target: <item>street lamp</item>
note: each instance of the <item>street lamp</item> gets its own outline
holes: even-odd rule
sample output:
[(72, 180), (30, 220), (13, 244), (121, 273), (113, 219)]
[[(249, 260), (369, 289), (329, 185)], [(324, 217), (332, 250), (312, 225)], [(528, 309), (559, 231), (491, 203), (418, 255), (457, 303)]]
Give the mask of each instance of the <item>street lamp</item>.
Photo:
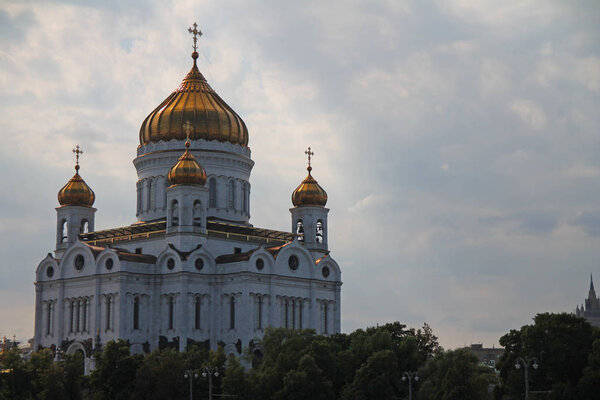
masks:
[(198, 374), (192, 370), (190, 369), (186, 369), (184, 374), (184, 378), (187, 379), (189, 378), (189, 386), (190, 400), (193, 400), (193, 378), (198, 378)]
[(403, 372), (402, 380), (404, 381), (408, 380), (409, 390), (409, 400), (412, 400), (412, 381), (413, 379), (416, 383), (419, 379), (418, 375), (417, 377), (417, 372), (410, 371), (407, 371)]
[(209, 387), (209, 400), (212, 400), (212, 376), (218, 377), (219, 373), (217, 367), (210, 367), (208, 366), (203, 368), (202, 376), (206, 378), (208, 375)]
[(535, 357), (518, 357), (515, 366), (516, 369), (520, 369), (521, 365), (524, 367), (525, 383), (525, 400), (529, 400), (529, 366), (531, 365), (534, 369), (538, 369), (537, 358)]

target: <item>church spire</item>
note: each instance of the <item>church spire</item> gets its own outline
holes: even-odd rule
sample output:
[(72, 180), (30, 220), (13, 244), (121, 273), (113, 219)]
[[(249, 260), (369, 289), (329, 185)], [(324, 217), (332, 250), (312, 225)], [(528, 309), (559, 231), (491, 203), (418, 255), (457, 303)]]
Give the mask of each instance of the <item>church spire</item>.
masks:
[(592, 274), (590, 274), (590, 287), (588, 297), (590, 299), (596, 299), (596, 295), (594, 287)]

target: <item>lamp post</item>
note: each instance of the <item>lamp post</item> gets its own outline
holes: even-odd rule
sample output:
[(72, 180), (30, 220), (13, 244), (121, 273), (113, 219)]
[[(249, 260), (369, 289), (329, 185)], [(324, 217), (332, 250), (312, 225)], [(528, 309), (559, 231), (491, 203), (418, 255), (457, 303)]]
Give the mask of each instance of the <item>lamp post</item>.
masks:
[(417, 372), (409, 371), (404, 371), (403, 374), (402, 378), (403, 382), (408, 380), (409, 390), (409, 400), (412, 400), (412, 381), (413, 379), (416, 383), (419, 379), (418, 375), (417, 377)]
[(190, 400), (193, 400), (193, 378), (198, 378), (198, 374), (191, 369), (186, 369), (184, 374), (184, 378), (189, 380), (189, 388)]
[(524, 367), (525, 385), (525, 400), (529, 400), (529, 366), (531, 365), (534, 369), (538, 369), (537, 358), (535, 357), (518, 357), (515, 366), (516, 369), (520, 369), (521, 365)]
[(217, 367), (212, 367), (208, 366), (203, 368), (202, 376), (206, 378), (208, 375), (209, 387), (209, 400), (212, 400), (212, 379), (213, 375), (216, 377), (220, 376), (219, 375)]

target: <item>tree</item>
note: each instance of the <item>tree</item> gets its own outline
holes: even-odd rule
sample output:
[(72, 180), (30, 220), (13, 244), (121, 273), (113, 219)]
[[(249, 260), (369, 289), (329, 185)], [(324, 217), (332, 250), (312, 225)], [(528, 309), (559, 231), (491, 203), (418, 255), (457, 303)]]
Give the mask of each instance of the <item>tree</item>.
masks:
[(332, 386), (332, 383), (323, 376), (322, 371), (315, 362), (314, 358), (310, 355), (306, 353), (300, 360), (298, 364), (298, 368), (290, 371), (285, 375), (283, 383), (283, 389), (273, 397), (276, 399), (297, 400), (326, 400), (334, 398)]
[(343, 399), (366, 399), (391, 399), (397, 397), (401, 390), (398, 386), (399, 382), (399, 375), (401, 371), (398, 366), (397, 359), (393, 351), (389, 350), (382, 350), (372, 354), (367, 360), (365, 364), (357, 371), (354, 379), (351, 385), (346, 388), (343, 393)]
[(110, 340), (106, 345), (103, 352), (98, 356), (96, 366), (90, 377), (90, 383), (92, 390), (98, 398), (109, 400), (128, 400), (132, 398), (134, 392), (136, 373), (143, 359), (143, 355), (130, 355), (129, 342), (120, 339), (116, 342)]
[(522, 395), (524, 388), (524, 375), (522, 371), (515, 368), (518, 357), (535, 357), (539, 366), (537, 370), (530, 368), (529, 373), (532, 390), (552, 390), (549, 398), (565, 400), (578, 397), (576, 388), (586, 366), (591, 352), (595, 333), (595, 329), (584, 319), (566, 313), (556, 314), (544, 313), (534, 316), (534, 325), (525, 325), (519, 330), (512, 330), (500, 339), (500, 344), (505, 347), (505, 351), (498, 364), (502, 386), (499, 390), (499, 395), (509, 395), (515, 397)]
[(419, 371), (420, 381), (418, 392), (418, 398), (422, 400), (482, 400), (488, 398), (488, 386), (496, 381), (496, 377), (494, 371), (487, 367), (480, 364), (477, 358), (467, 350), (462, 349), (440, 353), (432, 359)]
[(238, 399), (245, 399), (250, 398), (251, 392), (250, 387), (252, 383), (247, 380), (247, 375), (244, 368), (235, 356), (233, 354), (228, 357), (224, 374), (221, 384), (223, 394), (233, 396), (237, 396)]

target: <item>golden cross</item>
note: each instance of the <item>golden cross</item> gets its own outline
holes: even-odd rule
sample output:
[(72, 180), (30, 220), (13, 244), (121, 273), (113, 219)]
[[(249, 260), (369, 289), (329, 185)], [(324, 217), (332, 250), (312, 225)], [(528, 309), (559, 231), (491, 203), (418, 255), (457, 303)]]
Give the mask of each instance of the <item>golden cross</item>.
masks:
[(308, 157), (308, 165), (310, 168), (311, 164), (311, 156), (315, 155), (313, 154), (315, 153), (311, 151), (311, 147), (308, 147), (308, 149), (305, 153)]
[(183, 128), (187, 138), (186, 143), (186, 147), (189, 147), (190, 143), (189, 143), (191, 135), (192, 135), (193, 131), (193, 127), (192, 123), (188, 120), (183, 126)]
[(78, 144), (75, 149), (71, 150), (76, 154), (76, 168), (78, 171), (79, 167), (79, 160), (80, 154), (83, 154), (83, 152), (80, 148)]
[(197, 51), (197, 41), (198, 37), (202, 36), (202, 32), (196, 28), (198, 27), (196, 23), (195, 23), (191, 26), (193, 26), (193, 30), (192, 27), (188, 28), (188, 32), (192, 34), (193, 34), (193, 40), (194, 42), (193, 47), (194, 51)]

